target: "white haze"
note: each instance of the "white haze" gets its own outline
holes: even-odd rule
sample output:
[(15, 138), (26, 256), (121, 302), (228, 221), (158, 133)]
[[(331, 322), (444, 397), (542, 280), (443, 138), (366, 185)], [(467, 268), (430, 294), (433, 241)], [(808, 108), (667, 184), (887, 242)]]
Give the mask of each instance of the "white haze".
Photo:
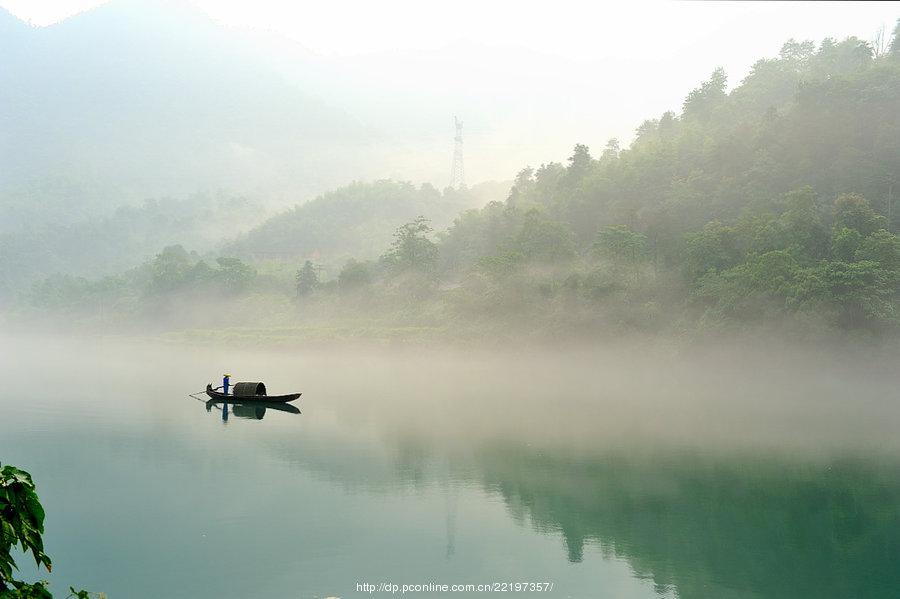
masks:
[[(446, 184), (452, 135), (450, 115), (459, 114), (466, 123), (466, 157), (469, 182), (510, 178), (521, 167), (565, 158), (576, 142), (588, 143), (597, 151), (612, 136), (627, 144), (640, 121), (680, 107), (684, 95), (718, 66), (726, 68), (732, 86), (740, 81), (759, 57), (776, 55), (782, 43), (790, 37), (820, 40), (823, 36), (873, 38), (879, 27), (892, 28), (900, 3), (696, 3), (488, 2), (468, 0), (441, 5), (415, 1), (298, 3), (273, 0), (194, 0), (195, 6), (243, 39), (251, 38), (258, 49), (307, 92), (343, 109), (381, 133), (370, 166), (360, 177), (391, 177)], [(36, 25), (48, 25), (103, 3), (92, 0), (1, 0), (0, 5)]]

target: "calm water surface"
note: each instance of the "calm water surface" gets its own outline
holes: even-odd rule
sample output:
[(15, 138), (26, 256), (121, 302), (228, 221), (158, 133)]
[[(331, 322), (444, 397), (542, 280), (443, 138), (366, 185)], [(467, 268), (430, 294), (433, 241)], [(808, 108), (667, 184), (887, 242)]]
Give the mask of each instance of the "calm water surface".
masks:
[[(743, 354), (713, 351), (688, 356), (638, 350), (493, 354), (390, 350), (261, 352), (132, 344), (114, 341), (4, 341), (0, 406), (0, 460), (32, 471), (48, 513), (46, 546), (55, 563), (53, 575), (41, 574), (61, 596), (69, 584), (109, 593), (111, 599), (362, 597), (356, 583), (435, 583), (551, 582), (553, 592), (515, 596), (630, 598), (888, 598), (900, 594), (900, 409), (897, 365), (860, 356)], [(228, 416), (188, 397), (228, 369), (240, 380), (264, 380), (272, 393), (300, 390), (302, 414), (232, 410)]]

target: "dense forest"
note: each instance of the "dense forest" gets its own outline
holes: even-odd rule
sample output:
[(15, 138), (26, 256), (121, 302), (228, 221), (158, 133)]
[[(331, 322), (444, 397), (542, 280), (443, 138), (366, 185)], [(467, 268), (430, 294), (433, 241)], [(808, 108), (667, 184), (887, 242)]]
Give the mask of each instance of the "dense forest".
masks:
[[(227, 245), (212, 260), (176, 246), (164, 249), (154, 259), (119, 276), (94, 281), (61, 274), (44, 280), (20, 296), (19, 314), (56, 312), (86, 324), (136, 322), (149, 315), (162, 327), (262, 327), (290, 335), (325, 329), (342, 334), (373, 334), (568, 337), (618, 334), (625, 331), (674, 332), (771, 327), (802, 334), (844, 330), (881, 335), (897, 332), (900, 258), (895, 196), (900, 194), (900, 26), (884, 52), (859, 39), (785, 43), (778, 57), (757, 61), (747, 77), (730, 91), (721, 68), (687, 95), (679, 114), (670, 112), (642, 123), (626, 149), (613, 138), (599, 153), (577, 144), (566, 164), (550, 163), (520, 171), (505, 200), (461, 212), (445, 230), (446, 207), (462, 208), (455, 194), (390, 182), (352, 185), (277, 217)], [(380, 231), (395, 217), (393, 241), (360, 225), (368, 214), (384, 216)], [(216, 298), (202, 309), (183, 310), (187, 299)], [(325, 251), (344, 266), (323, 265), (318, 252)], [(405, 205), (404, 209), (380, 213), (376, 207)], [(418, 218), (406, 209), (422, 205)], [(424, 205), (443, 206), (428, 213)]]

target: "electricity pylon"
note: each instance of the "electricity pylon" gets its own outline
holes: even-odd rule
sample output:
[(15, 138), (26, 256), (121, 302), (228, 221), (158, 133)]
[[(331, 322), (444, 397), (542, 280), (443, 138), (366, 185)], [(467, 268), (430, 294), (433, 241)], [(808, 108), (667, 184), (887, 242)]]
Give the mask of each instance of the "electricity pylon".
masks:
[(465, 178), (465, 174), (463, 156), (463, 146), (462, 131), (463, 123), (454, 115), (455, 126), (456, 130), (454, 151), (451, 169), (450, 184), (450, 188), (461, 189), (466, 188)]

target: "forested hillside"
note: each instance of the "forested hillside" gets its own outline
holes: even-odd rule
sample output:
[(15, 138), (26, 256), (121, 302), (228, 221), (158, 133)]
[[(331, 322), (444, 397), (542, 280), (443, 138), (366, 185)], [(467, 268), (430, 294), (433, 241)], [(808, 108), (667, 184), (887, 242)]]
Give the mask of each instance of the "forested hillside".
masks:
[(366, 259), (377, 258), (389, 243), (394, 232), (398, 226), (421, 215), (430, 219), (435, 227), (446, 228), (462, 210), (483, 206), (490, 201), (505, 198), (511, 183), (483, 183), (466, 190), (445, 189), (442, 193), (427, 183), (417, 188), (410, 183), (383, 180), (370, 183), (355, 183), (325, 194), (273, 217), (224, 247), (223, 253), (249, 260), (280, 260), (313, 259), (320, 265), (331, 267), (334, 272), (349, 258)]
[(900, 154), (900, 46), (895, 39), (892, 55), (875, 58), (869, 44), (853, 38), (839, 42), (827, 39), (816, 49), (811, 42), (785, 44), (778, 58), (758, 61), (749, 76), (729, 94), (721, 69), (687, 96), (680, 115), (668, 113), (640, 125), (633, 145), (623, 151), (613, 139), (595, 159), (584, 146), (577, 146), (567, 165), (552, 163), (521, 171), (507, 203), (460, 217), (442, 245), (442, 261), (455, 274), (466, 273), (467, 297), (480, 298), (509, 290), (509, 281), (539, 265), (568, 266), (538, 283), (548, 299), (599, 303), (628, 309), (633, 325), (646, 324), (694, 309), (705, 318), (747, 321), (792, 315), (819, 316), (833, 326), (879, 328), (896, 324), (898, 252), (896, 201)]
[[(897, 332), (900, 265), (896, 196), (900, 194), (900, 43), (895, 30), (891, 51), (877, 57), (870, 45), (857, 39), (786, 43), (778, 57), (757, 62), (748, 76), (730, 91), (721, 69), (687, 95), (680, 113), (669, 112), (640, 124), (633, 143), (624, 149), (613, 139), (599, 153), (579, 144), (566, 164), (550, 163), (521, 170), (506, 200), (461, 213), (449, 228), (436, 234), (427, 219), (417, 218), (396, 230), (392, 244), (380, 239), (381, 257), (372, 261), (374, 234), (356, 226), (361, 208), (352, 200), (362, 187), (348, 187), (269, 223), (228, 248), (248, 258), (252, 248), (292, 248), (310, 259), (291, 282), (281, 274), (281, 285), (248, 285), (241, 304), (267, 305), (266, 322), (303, 328), (369, 322), (381, 327), (414, 327), (439, 334), (568, 336), (768, 326), (805, 334), (823, 331), (861, 331), (881, 335)], [(384, 182), (372, 187), (385, 195), (378, 205), (393, 206), (412, 196), (426, 203), (443, 201), (437, 191)], [(355, 255), (337, 275), (319, 268), (313, 251), (331, 244), (331, 251)], [(325, 235), (317, 229), (326, 208), (336, 221)], [(337, 197), (353, 216), (332, 211)], [(230, 324), (254, 325), (250, 318)]]

